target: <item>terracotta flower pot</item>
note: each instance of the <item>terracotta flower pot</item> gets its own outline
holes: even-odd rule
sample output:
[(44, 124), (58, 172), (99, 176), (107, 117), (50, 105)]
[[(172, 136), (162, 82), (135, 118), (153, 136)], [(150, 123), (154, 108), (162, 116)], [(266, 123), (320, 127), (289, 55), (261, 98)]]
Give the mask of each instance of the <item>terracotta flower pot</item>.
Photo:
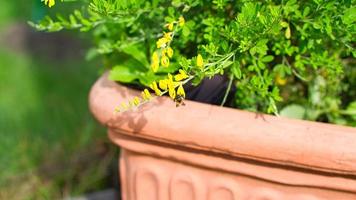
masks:
[(130, 99), (139, 92), (120, 85), (107, 79), (107, 75), (103, 75), (94, 85), (90, 94), (90, 108), (95, 117), (103, 124), (108, 127), (109, 136), (113, 143), (121, 147), (120, 168), (123, 200), (188, 200), (192, 199), (213, 200), (247, 199), (252, 200), (283, 200), (287, 199), (300, 200), (337, 199), (335, 200), (356, 199), (356, 128), (320, 123), (289, 119), (226, 108), (186, 100), (186, 105), (176, 108), (174, 103), (166, 97), (157, 98), (151, 102), (135, 110), (122, 113), (114, 114), (114, 109), (119, 103)]

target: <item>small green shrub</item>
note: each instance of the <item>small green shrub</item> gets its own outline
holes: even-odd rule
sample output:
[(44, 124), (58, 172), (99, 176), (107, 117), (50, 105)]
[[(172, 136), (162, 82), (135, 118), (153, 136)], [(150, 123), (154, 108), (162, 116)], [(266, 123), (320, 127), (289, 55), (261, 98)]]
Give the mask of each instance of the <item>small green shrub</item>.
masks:
[[(88, 59), (100, 55), (104, 58), (104, 67), (111, 69), (110, 78), (116, 81), (150, 86), (157, 95), (167, 92), (174, 99), (178, 96), (184, 96), (181, 85), (191, 80), (198, 85), (203, 78), (224, 73), (236, 87), (235, 104), (237, 108), (278, 114), (298, 118), (356, 126), (356, 72), (355, 65), (356, 13), (355, 0), (308, 0), (304, 1), (290, 0), (281, 1), (273, 0), (262, 1), (252, 0), (235, 1), (231, 0), (175, 0), (171, 1), (157, 0), (82, 0), (82, 7), (65, 17), (58, 15), (53, 18), (47, 17), (37, 24), (31, 24), (41, 31), (58, 31), (64, 29), (77, 29), (83, 32), (89, 32), (93, 35), (94, 47), (88, 51)], [(138, 105), (150, 98), (145, 90), (142, 97), (132, 101), (132, 105)], [(53, 4), (55, 0), (45, 0), (46, 4)], [(119, 110), (125, 109), (131, 105), (124, 105)], [(178, 73), (179, 78), (170, 75)]]

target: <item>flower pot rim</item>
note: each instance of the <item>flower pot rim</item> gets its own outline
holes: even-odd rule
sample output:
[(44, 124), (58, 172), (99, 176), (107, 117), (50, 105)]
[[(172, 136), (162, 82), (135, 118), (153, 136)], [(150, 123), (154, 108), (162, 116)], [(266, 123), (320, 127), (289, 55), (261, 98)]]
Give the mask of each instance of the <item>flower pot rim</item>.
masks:
[(114, 113), (114, 109), (122, 102), (126, 102), (135, 96), (139, 96), (141, 92), (128, 88), (108, 79), (107, 71), (94, 83), (89, 96), (89, 104), (91, 112), (100, 123), (119, 133), (162, 143), (172, 144), (177, 146), (209, 152), (231, 156), (231, 157), (248, 159), (288, 166), (346, 175), (356, 176), (356, 128), (310, 121), (291, 119), (221, 107), (187, 100), (186, 105), (176, 108), (174, 103), (167, 97), (159, 97), (144, 105), (139, 108), (120, 113)]

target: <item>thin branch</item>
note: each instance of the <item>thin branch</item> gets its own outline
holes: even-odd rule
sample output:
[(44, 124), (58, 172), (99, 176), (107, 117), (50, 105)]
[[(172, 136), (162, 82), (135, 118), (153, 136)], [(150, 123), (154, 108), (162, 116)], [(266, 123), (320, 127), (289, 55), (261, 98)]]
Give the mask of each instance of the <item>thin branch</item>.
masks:
[(230, 78), (228, 86), (226, 91), (222, 102), (220, 106), (224, 106), (225, 103), (230, 92), (234, 77), (233, 74), (231, 74), (229, 80)]

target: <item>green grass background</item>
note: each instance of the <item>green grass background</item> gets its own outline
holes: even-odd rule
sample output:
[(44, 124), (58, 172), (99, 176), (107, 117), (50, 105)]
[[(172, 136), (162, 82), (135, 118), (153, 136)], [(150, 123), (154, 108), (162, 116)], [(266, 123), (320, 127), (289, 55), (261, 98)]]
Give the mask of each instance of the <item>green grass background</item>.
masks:
[[(48, 59), (46, 55), (41, 55), (27, 51), (14, 50), (11, 46), (0, 45), (0, 52), (0, 199), (60, 199), (67, 196), (71, 196), (101, 189), (110, 186), (111, 182), (110, 166), (115, 162), (116, 153), (113, 147), (106, 138), (105, 130), (92, 117), (88, 109), (88, 93), (91, 86), (98, 77), (99, 66), (98, 62), (86, 62), (81, 54), (65, 60)], [(28, 20), (39, 18), (48, 12), (47, 8), (41, 7), (40, 0), (36, 4), (29, 1), (1, 1), (0, 6), (0, 32), (6, 32), (8, 28), (17, 23), (24, 23)]]

